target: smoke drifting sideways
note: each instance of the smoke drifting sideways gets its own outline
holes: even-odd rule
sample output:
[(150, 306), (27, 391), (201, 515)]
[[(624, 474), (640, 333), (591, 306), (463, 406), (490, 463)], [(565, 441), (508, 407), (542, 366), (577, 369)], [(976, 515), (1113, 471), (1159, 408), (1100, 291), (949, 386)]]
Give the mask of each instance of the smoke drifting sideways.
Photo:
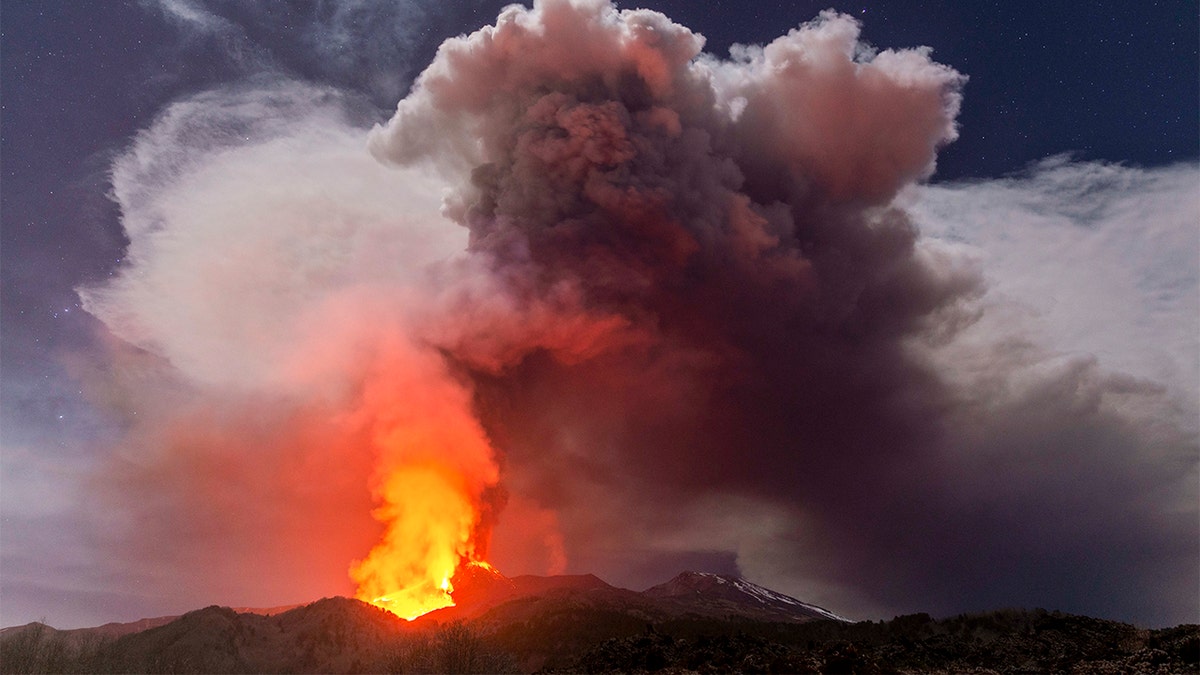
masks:
[[(100, 399), (127, 422), (127, 435), (98, 484), (107, 531), (127, 533), (113, 544), (132, 566), (189, 602), (276, 603), (352, 591), (346, 567), (385, 551), (441, 551), (494, 562), (504, 572), (593, 572), (619, 584), (648, 585), (674, 573), (680, 561), (709, 561), (849, 615), (1038, 605), (1152, 623), (1196, 619), (1196, 432), (1167, 391), (1153, 383), (1107, 372), (1093, 359), (1058, 356), (1015, 334), (990, 337), (980, 262), (942, 241), (925, 238), (894, 199), (900, 190), (933, 174), (937, 148), (953, 140), (964, 76), (932, 60), (928, 49), (876, 50), (862, 42), (857, 21), (829, 11), (763, 47), (737, 47), (728, 61), (703, 53), (703, 38), (656, 12), (618, 10), (605, 0), (548, 0), (504, 9), (494, 25), (445, 42), (388, 123), (366, 131), (338, 92), (292, 81), (209, 92), (171, 105), (113, 166), (113, 189), (130, 242), (126, 264), (113, 282), (80, 290), (86, 307), (114, 334), (109, 362), (80, 370)], [(455, 507), (425, 506), (419, 484), (443, 486)], [(420, 556), (405, 576), (445, 566)]]

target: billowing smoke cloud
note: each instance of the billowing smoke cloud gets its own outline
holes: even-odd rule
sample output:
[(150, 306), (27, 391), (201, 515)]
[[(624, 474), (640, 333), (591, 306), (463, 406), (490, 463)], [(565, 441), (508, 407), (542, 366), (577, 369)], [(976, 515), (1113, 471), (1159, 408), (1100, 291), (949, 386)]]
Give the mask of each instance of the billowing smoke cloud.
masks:
[[(1194, 619), (1196, 436), (1162, 385), (1105, 371), (1094, 359), (1058, 355), (1018, 334), (998, 333), (979, 260), (953, 241), (927, 239), (894, 200), (902, 189), (932, 174), (938, 147), (953, 140), (963, 77), (921, 49), (877, 52), (862, 44), (854, 19), (828, 12), (764, 47), (740, 47), (727, 62), (702, 53), (703, 38), (651, 11), (618, 11), (605, 0), (548, 1), (504, 10), (494, 26), (445, 42), (390, 121), (365, 134), (346, 116), (337, 93), (294, 84), (205, 94), (173, 105), (114, 167), (114, 189), (131, 243), (127, 265), (115, 282), (82, 292), (87, 306), (172, 384), (124, 388), (130, 433), (106, 485), (137, 502), (128, 512), (138, 561), (211, 576), (226, 597), (251, 587), (278, 601), (346, 591), (346, 567), (382, 540), (400, 546), (427, 533), (382, 533), (370, 510), (418, 512), (427, 489), (394, 477), (433, 471), (466, 505), (458, 555), (489, 556), (503, 571), (592, 571), (619, 583), (648, 586), (688, 565), (732, 569), (848, 614), (1044, 605), (1152, 622)], [(98, 377), (127, 383), (138, 370), (121, 365)]]

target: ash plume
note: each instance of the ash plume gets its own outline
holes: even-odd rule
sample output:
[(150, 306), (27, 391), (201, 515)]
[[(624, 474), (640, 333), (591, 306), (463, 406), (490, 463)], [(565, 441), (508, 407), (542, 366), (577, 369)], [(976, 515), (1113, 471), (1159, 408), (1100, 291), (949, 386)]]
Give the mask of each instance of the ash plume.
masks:
[[(932, 60), (929, 49), (876, 50), (863, 43), (855, 19), (829, 11), (763, 47), (738, 47), (727, 61), (703, 53), (703, 38), (654, 11), (616, 9), (606, 0), (547, 0), (504, 9), (494, 25), (445, 42), (388, 122), (364, 134), (345, 113), (337, 93), (289, 82), (265, 89), (210, 92), (173, 105), (114, 167), (114, 189), (132, 245), (120, 278), (82, 293), (87, 308), (172, 384), (128, 388), (129, 442), (104, 482), (111, 500), (134, 494), (154, 509), (129, 508), (142, 561), (202, 548), (231, 568), (251, 566), (251, 549), (264, 548), (281, 566), (310, 549), (303, 524), (346, 533), (323, 540), (322, 568), (302, 575), (308, 588), (346, 584), (344, 565), (363, 558), (381, 532), (369, 504), (404, 510), (408, 497), (384, 494), (394, 472), (432, 462), (445, 467), (473, 510), (462, 555), (489, 555), (502, 570), (591, 572), (645, 586), (672, 575), (679, 559), (728, 560), (749, 577), (847, 614), (977, 609), (1026, 604), (1157, 621), (1194, 611), (1177, 589), (1196, 589), (1196, 437), (1161, 386), (1106, 371), (1094, 359), (1059, 355), (1017, 335), (979, 335), (991, 316), (980, 262), (943, 241), (926, 238), (895, 199), (901, 190), (933, 174), (938, 147), (952, 141), (965, 76)], [(114, 366), (95, 376), (104, 390), (131, 373)]]

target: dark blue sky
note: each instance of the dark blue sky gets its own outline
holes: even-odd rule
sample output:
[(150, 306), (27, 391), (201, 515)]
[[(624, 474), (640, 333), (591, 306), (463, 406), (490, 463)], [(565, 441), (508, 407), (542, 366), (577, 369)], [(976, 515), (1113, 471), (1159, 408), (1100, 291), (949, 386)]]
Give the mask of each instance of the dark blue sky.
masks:
[[(115, 206), (107, 196), (109, 164), (169, 101), (216, 86), (255, 81), (268, 73), (332, 85), (356, 94), (364, 121), (385, 121), (443, 39), (488, 24), (506, 2), (389, 3), (358, 14), (346, 45), (316, 44), (314, 27), (328, 22), (337, 4), (308, 0), (255, 3), (220, 0), (203, 3), (228, 29), (219, 35), (203, 36), (173, 20), (153, 2), (110, 0), (2, 0), (0, 12), (0, 445), (12, 461), (4, 465), (4, 489), (24, 479), (23, 467), (10, 448), (37, 448), (43, 461), (86, 462), (86, 440), (104, 432), (109, 421), (90, 407), (64, 363), (94, 349), (98, 322), (80, 310), (75, 288), (110, 276), (121, 261), (126, 243)], [(967, 75), (958, 141), (940, 152), (934, 182), (1001, 177), (1057, 154), (1149, 168), (1196, 161), (1200, 154), (1200, 12), (1196, 1), (1055, 3), (962, 1), (792, 2), (649, 0), (639, 5), (658, 10), (707, 37), (707, 51), (724, 56), (731, 43), (766, 43), (830, 6), (861, 19), (864, 39), (881, 49), (932, 46), (934, 59)], [(3, 549), (8, 553), (21, 548), (27, 520), (11, 511), (4, 513)]]

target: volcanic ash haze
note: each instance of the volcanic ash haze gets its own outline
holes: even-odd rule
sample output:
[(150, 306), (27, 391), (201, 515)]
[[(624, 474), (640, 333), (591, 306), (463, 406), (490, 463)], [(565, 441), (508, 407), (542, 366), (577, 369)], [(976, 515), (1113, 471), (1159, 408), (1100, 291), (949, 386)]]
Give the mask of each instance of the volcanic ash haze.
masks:
[(131, 246), (118, 278), (80, 293), (115, 336), (112, 362), (85, 374), (128, 425), (101, 484), (134, 571), (195, 580), (190, 601), (276, 602), (345, 592), (347, 564), (359, 595), (408, 617), (450, 602), (444, 591), (460, 562), (490, 559), (507, 572), (596, 572), (619, 583), (649, 585), (695, 563), (738, 568), (749, 577), (846, 613), (1041, 605), (1152, 621), (1190, 611), (1179, 589), (1196, 590), (1195, 430), (1161, 386), (1105, 372), (1094, 360), (1053, 355), (1017, 335), (991, 340), (979, 264), (947, 243), (926, 239), (893, 200), (901, 189), (933, 174), (936, 148), (953, 140), (964, 76), (931, 60), (928, 48), (877, 51), (860, 41), (857, 21), (829, 11), (763, 47), (738, 46), (727, 61), (702, 52), (703, 38), (656, 12), (619, 10), (604, 0), (551, 0), (506, 8), (492, 26), (445, 42), (389, 122), (366, 132), (340, 93), (289, 80), (211, 91), (171, 105), (113, 166), (113, 184)]

